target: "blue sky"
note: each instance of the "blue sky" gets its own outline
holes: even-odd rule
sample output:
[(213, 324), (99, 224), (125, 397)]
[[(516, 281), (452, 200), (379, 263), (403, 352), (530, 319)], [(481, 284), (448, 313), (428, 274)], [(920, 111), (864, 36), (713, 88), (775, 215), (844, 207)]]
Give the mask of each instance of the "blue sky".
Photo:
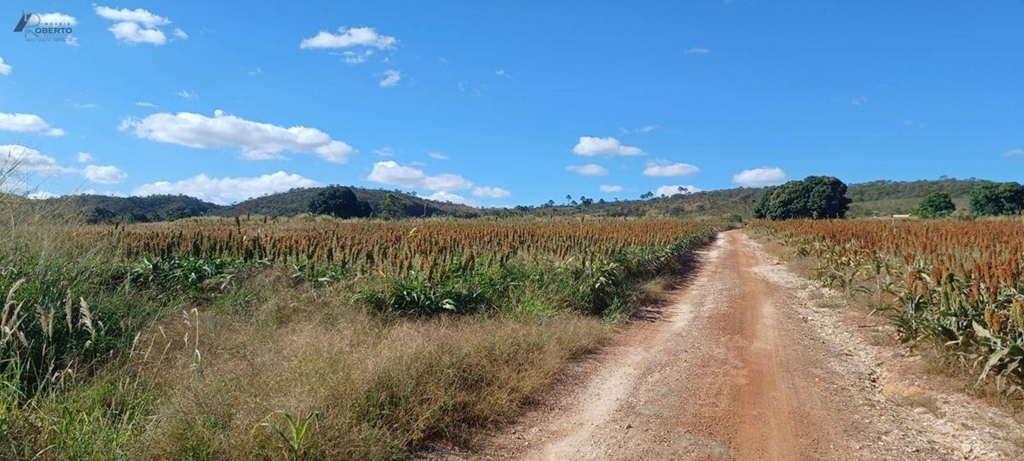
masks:
[[(0, 21), (9, 23), (0, 41), (0, 162), (20, 162), (20, 179), (4, 186), (45, 196), (84, 192), (110, 194), (183, 193), (224, 204), (293, 187), (332, 183), (415, 191), (421, 195), (488, 206), (563, 202), (565, 195), (632, 199), (647, 191), (704, 190), (775, 183), (812, 174), (833, 174), (847, 182), (951, 177), (1020, 181), (1024, 172), (1024, 4), (1017, 0), (954, 1), (686, 1), (647, 5), (619, 2), (521, 1), (498, 6), (482, 2), (290, 2), (195, 1), (98, 3), (23, 0), (0, 8)], [(38, 13), (30, 22), (72, 27), (71, 40), (36, 42), (12, 31), (24, 12)]]

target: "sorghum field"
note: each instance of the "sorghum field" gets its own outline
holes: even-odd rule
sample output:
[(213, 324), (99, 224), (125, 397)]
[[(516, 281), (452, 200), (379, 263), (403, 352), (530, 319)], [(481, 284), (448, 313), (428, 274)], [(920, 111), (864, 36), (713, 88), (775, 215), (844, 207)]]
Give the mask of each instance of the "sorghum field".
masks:
[(672, 275), (683, 272), (690, 252), (711, 240), (720, 225), (669, 220), (345, 221), (326, 219), (192, 219), (170, 223), (103, 226), (56, 225), (42, 217), (28, 219), (12, 210), (0, 230), (0, 459), (399, 459), (432, 440), (461, 441), (468, 429), (500, 421), (551, 383), (569, 359), (594, 349), (634, 307), (657, 297)]
[(990, 380), (1007, 393), (1021, 393), (1024, 370), (1024, 223), (1017, 221), (950, 222), (945, 221), (903, 222), (877, 221), (785, 221), (756, 225), (796, 247), (800, 254), (814, 256), (821, 263), (817, 274), (822, 281), (844, 290), (868, 293), (875, 299), (875, 308), (893, 322), (901, 339), (907, 343), (932, 342), (947, 351), (961, 363), (978, 371), (979, 382)]

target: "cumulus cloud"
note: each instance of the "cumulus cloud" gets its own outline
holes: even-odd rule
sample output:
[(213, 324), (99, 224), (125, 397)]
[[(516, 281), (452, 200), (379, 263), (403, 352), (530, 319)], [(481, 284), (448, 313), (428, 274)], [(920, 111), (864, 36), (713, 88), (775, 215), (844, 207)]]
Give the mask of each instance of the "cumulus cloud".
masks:
[[(38, 151), (21, 145), (2, 145), (0, 149), (0, 170), (14, 169), (14, 173), (28, 175), (43, 175), (48, 176), (70, 174), (80, 174), (90, 182), (102, 184), (118, 184), (127, 179), (128, 175), (116, 166), (108, 166), (88, 165), (81, 170), (61, 165), (57, 160)], [(83, 152), (78, 152), (77, 161), (84, 163), (94, 160), (90, 154)], [(21, 183), (17, 188), (25, 189), (24, 182), (17, 181)]]
[(82, 171), (82, 175), (90, 182), (101, 184), (118, 184), (124, 182), (128, 176), (126, 173), (115, 166), (107, 166), (87, 165)]
[(16, 173), (29, 174), (54, 175), (72, 173), (76, 171), (72, 168), (61, 166), (54, 158), (47, 156), (36, 150), (25, 146), (11, 144), (13, 145), (0, 145), (0, 169), (7, 170), (13, 168)]
[(262, 159), (279, 158), (286, 152), (315, 154), (330, 162), (344, 163), (355, 150), (344, 142), (332, 139), (329, 135), (317, 129), (301, 126), (286, 127), (246, 120), (216, 109), (212, 118), (197, 113), (181, 112), (176, 114), (156, 113), (139, 120), (130, 118), (123, 121), (120, 127), (122, 131), (131, 131), (139, 138), (197, 148), (240, 148), (244, 157), (251, 159)]
[(0, 74), (4, 75), (8, 75), (12, 72), (12, 67), (4, 62), (3, 58), (1, 56), (0, 59)]
[[(167, 43), (167, 37), (160, 27), (168, 25), (172, 22), (168, 18), (157, 15), (141, 8), (130, 10), (126, 8), (116, 9), (104, 6), (95, 6), (96, 15), (116, 23), (108, 29), (116, 39), (125, 43), (134, 44), (145, 43), (143, 44), (163, 45)], [(180, 39), (187, 39), (189, 35), (180, 29), (175, 28), (173, 34)]]
[(401, 79), (401, 75), (400, 71), (392, 69), (384, 71), (384, 77), (379, 83), (382, 88), (388, 88), (393, 87), (397, 85)]
[(599, 165), (593, 164), (587, 164), (585, 165), (571, 165), (566, 167), (566, 171), (571, 171), (583, 176), (602, 176), (608, 174), (608, 170)]
[(432, 158), (438, 160), (446, 160), (449, 158), (444, 153), (440, 152), (428, 152), (427, 155)]
[(288, 174), (282, 170), (272, 174), (265, 174), (257, 177), (219, 178), (211, 178), (204, 174), (199, 175), (192, 178), (174, 182), (162, 181), (145, 184), (134, 190), (133, 195), (143, 196), (161, 194), (184, 194), (219, 204), (229, 204), (250, 198), (275, 193), (284, 192), (294, 188), (314, 187), (321, 186), (318, 182), (296, 174)]
[(141, 24), (147, 27), (155, 27), (170, 24), (170, 20), (166, 18), (152, 13), (147, 10), (140, 8), (134, 10), (124, 9), (116, 9), (104, 6), (96, 6), (95, 9), (96, 14), (106, 19), (117, 22), (132, 22)]
[(459, 175), (451, 174), (430, 175), (419, 169), (401, 165), (394, 161), (382, 161), (374, 164), (373, 168), (367, 179), (372, 182), (414, 189), (425, 189), (433, 191), (449, 192), (455, 190), (472, 188), (473, 183)]
[(493, 198), (505, 198), (510, 196), (511, 192), (505, 189), (497, 187), (476, 187), (473, 191), (473, 195), (475, 196)]
[(785, 172), (780, 168), (776, 167), (762, 167), (753, 169), (745, 170), (733, 176), (733, 182), (740, 185), (750, 187), (764, 186), (777, 184), (786, 180), (787, 176)]
[(391, 49), (399, 43), (395, 37), (379, 34), (373, 27), (361, 27), (349, 28), (341, 27), (337, 29), (338, 33), (332, 33), (321, 30), (316, 36), (304, 39), (300, 42), (300, 49), (310, 48), (329, 49), (359, 47), (367, 47), (381, 49)]
[(608, 193), (614, 193), (623, 191), (625, 189), (621, 186), (617, 185), (601, 185), (600, 188), (599, 188), (601, 192)]
[(78, 24), (77, 18), (70, 15), (58, 12), (48, 13), (36, 14), (40, 20), (40, 25), (47, 25), (51, 24), (60, 25), (68, 25), (73, 26)]
[(702, 191), (701, 189), (692, 185), (665, 185), (657, 188), (654, 192), (656, 197), (667, 197), (675, 195), (688, 194)]
[(120, 22), (115, 24), (108, 29), (113, 34), (115, 38), (124, 42), (133, 44), (142, 43), (157, 45), (162, 45), (166, 43), (167, 39), (164, 33), (158, 29), (147, 29), (134, 22)]
[(611, 137), (603, 138), (583, 136), (579, 138), (579, 142), (574, 148), (574, 152), (579, 155), (586, 156), (596, 156), (600, 155), (611, 156), (629, 156), (642, 155), (643, 151), (636, 147), (623, 145), (615, 138)]
[(0, 112), (0, 131), (8, 131), (24, 133), (39, 133), (51, 136), (60, 136), (64, 135), (64, 131), (58, 128), (51, 127), (42, 117), (33, 114), (11, 113), (4, 113)]
[(1024, 148), (1018, 148), (1014, 149), (1011, 149), (1006, 152), (1006, 156), (1024, 156)]
[(427, 197), (428, 199), (437, 201), (454, 203), (458, 204), (469, 205), (471, 206), (475, 204), (473, 201), (466, 198), (457, 194), (452, 193), (443, 191), (439, 191)]
[(697, 173), (701, 170), (696, 166), (684, 163), (676, 163), (660, 160), (647, 162), (643, 175), (653, 177), (670, 177), (683, 176)]

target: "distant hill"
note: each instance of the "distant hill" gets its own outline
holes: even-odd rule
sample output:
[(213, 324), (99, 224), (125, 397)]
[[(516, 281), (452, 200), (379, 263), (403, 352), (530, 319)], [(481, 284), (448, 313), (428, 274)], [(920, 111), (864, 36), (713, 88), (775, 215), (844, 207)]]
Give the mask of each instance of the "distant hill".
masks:
[[(292, 216), (306, 212), (310, 198), (322, 188), (301, 188), (248, 200), (229, 206), (218, 205), (185, 195), (157, 195), (141, 197), (120, 197), (97, 195), (73, 195), (47, 199), (37, 202), (40, 207), (45, 207), (48, 213), (64, 218), (77, 219), (92, 223), (123, 221), (132, 222), (148, 222), (167, 221), (196, 216), (219, 216), (230, 217), (257, 214), (273, 217)], [(481, 215), (481, 210), (463, 205), (429, 200), (398, 191), (368, 189), (351, 187), (358, 199), (367, 201), (376, 213), (380, 202), (389, 193), (399, 195), (405, 203), (405, 215), (418, 217), (447, 216), (473, 218)]]
[[(574, 214), (608, 216), (661, 216), (727, 218), (739, 216), (747, 220), (752, 218), (753, 208), (764, 189), (758, 188), (734, 188), (642, 200), (595, 203), (588, 206), (560, 206), (533, 208), (530, 213), (538, 215), (570, 215)], [(883, 180), (850, 185), (847, 194), (853, 201), (847, 216), (851, 218), (881, 216), (909, 213), (918, 206), (921, 199), (932, 192), (945, 192), (950, 194), (959, 210), (968, 210), (970, 193), (975, 187), (988, 181), (972, 179), (965, 180), (944, 179), (940, 180), (894, 181)]]
[[(220, 208), (210, 213), (211, 215), (232, 217), (249, 214), (258, 214), (272, 217), (291, 216), (306, 212), (310, 198), (323, 188), (298, 188), (282, 193), (269, 195), (244, 201), (234, 205)], [(480, 215), (480, 210), (471, 206), (429, 200), (399, 191), (361, 188), (350, 186), (346, 186), (353, 190), (358, 200), (367, 201), (377, 213), (380, 203), (388, 193), (399, 195), (405, 202), (405, 216), (424, 217), (439, 216), (476, 217)]]
[[(751, 219), (753, 208), (762, 191), (758, 188), (739, 188), (708, 191), (647, 200), (595, 201), (589, 205), (519, 206), (509, 209), (485, 209), (426, 199), (399, 191), (351, 187), (358, 199), (367, 201), (376, 212), (381, 201), (389, 193), (398, 194), (405, 202), (406, 215), (414, 217), (450, 216), (457, 217), (504, 216), (514, 215), (537, 216), (670, 216), (688, 218), (706, 217), (711, 218)], [(255, 214), (273, 217), (292, 216), (306, 212), (309, 200), (321, 188), (301, 188), (248, 200), (229, 206), (218, 205), (183, 195), (165, 195), (142, 197), (117, 197), (90, 195), (67, 196), (44, 200), (40, 203), (58, 210), (57, 214), (77, 217), (89, 222), (111, 222), (121, 220), (139, 222), (171, 220), (195, 216), (220, 216), (229, 217)], [(855, 218), (909, 213), (925, 195), (937, 191), (949, 193), (960, 210), (967, 210), (971, 190), (988, 181), (972, 179), (965, 180), (949, 179), (909, 181), (877, 181), (850, 185), (847, 195), (853, 200), (848, 217)]]

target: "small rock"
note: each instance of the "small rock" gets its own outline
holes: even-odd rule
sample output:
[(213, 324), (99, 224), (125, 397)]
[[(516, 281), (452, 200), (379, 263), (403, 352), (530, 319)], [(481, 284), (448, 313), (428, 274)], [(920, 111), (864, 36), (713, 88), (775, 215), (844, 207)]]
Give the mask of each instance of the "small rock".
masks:
[(627, 429), (625, 430), (628, 430), (632, 428), (633, 427), (632, 424), (627, 424), (625, 428)]
[(961, 449), (964, 454), (968, 454), (972, 451), (973, 447), (970, 443), (964, 443), (961, 445)]

